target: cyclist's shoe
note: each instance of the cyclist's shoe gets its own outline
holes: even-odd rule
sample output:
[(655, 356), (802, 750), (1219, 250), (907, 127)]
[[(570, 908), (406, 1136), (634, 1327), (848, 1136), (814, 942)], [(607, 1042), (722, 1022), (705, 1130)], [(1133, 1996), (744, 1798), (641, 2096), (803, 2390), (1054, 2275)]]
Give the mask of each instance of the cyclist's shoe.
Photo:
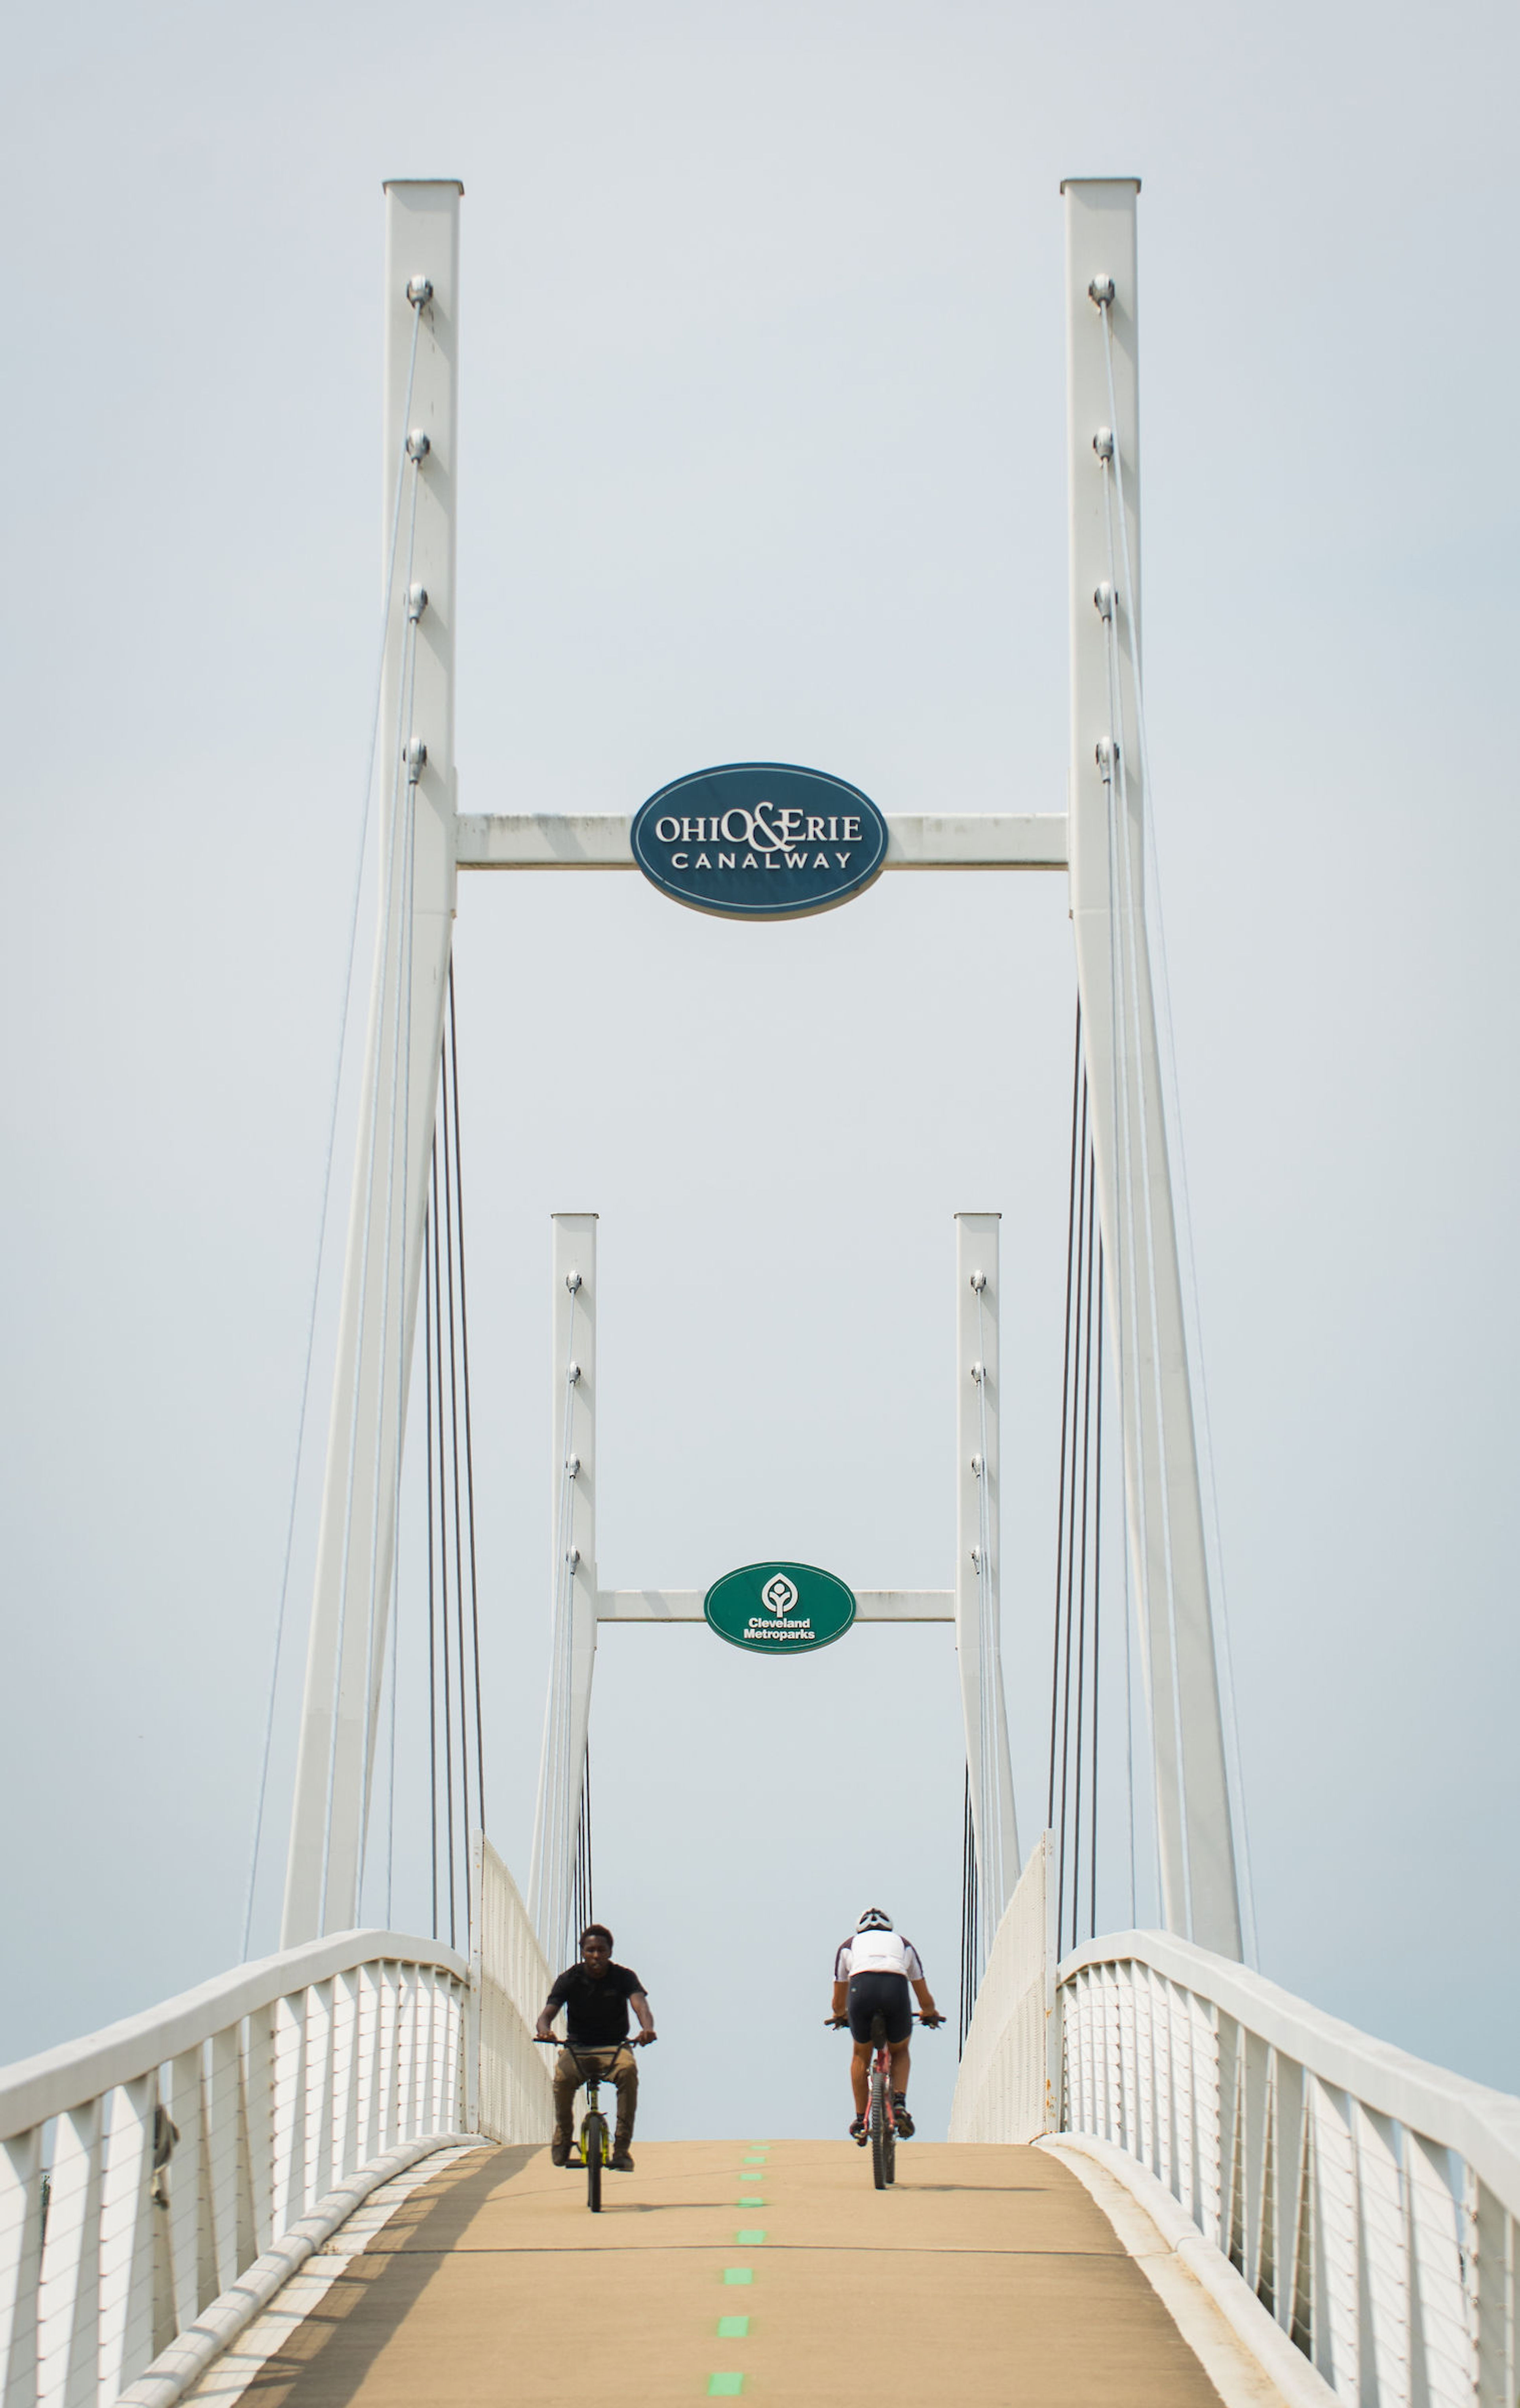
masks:
[(864, 2116), (856, 2115), (850, 2125), (850, 2136), (861, 2146), (865, 2146), (868, 2139), (868, 2128), (867, 2120)]
[(611, 2171), (631, 2172), (636, 2169), (626, 2143), (617, 2143), (609, 2162)]
[(551, 2145), (551, 2156), (552, 2165), (558, 2168), (564, 2168), (567, 2166), (569, 2158), (570, 2142), (569, 2136), (557, 2133), (552, 2136)]
[(913, 2136), (915, 2128), (908, 2109), (905, 2097), (901, 2094), (893, 2094), (894, 2121), (896, 2136), (902, 2139), (910, 2139)]

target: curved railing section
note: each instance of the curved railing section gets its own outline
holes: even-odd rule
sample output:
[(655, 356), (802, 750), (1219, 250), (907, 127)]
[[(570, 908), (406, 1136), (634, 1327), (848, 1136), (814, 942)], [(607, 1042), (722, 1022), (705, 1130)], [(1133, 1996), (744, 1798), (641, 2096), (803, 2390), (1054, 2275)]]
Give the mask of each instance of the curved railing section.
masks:
[(0, 2071), (0, 2397), (6, 2408), (91, 2408), (113, 2401), (265, 2256), (347, 2184), (355, 2204), (370, 2167), (378, 2179), (431, 2146), (464, 2137), (470, 2007), (469, 1968), (437, 1943), (377, 1930), (335, 1935), (250, 1964), (143, 2014)]
[[(1017, 2141), (1046, 2131), (1085, 2136), (1123, 2153), (1159, 2182), (1339, 2397), (1365, 2408), (1477, 2408), (1517, 2400), (1516, 2282), (1520, 2254), (1520, 2101), (1425, 2063), (1318, 2011), (1239, 1965), (1165, 1934), (1131, 1932), (1089, 1942), (1054, 1966), (1033, 1859), (1006, 1914), (968, 2036), (951, 2123), (953, 2138)], [(1049, 2077), (1050, 2110), (1042, 2128), (1036, 2112)]]
[(479, 2021), (479, 2088), (474, 2128), (495, 2142), (547, 2142), (552, 2120), (552, 2077), (548, 2053), (534, 2042), (533, 2033), (552, 1978), (523, 1902), (509, 1870), (484, 1836), (477, 1833), (473, 1844), (472, 1979)]

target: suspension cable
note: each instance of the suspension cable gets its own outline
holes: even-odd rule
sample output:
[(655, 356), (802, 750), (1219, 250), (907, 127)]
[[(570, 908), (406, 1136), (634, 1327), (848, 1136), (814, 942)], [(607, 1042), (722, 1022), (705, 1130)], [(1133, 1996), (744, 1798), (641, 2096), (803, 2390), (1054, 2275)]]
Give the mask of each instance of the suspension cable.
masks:
[(448, 985), (448, 1001), (454, 1154), (454, 1186), (458, 1230), (461, 1351), (465, 1416), (465, 1455), (468, 1542), (477, 1763), (477, 1802), (482, 1832), (486, 1824), (483, 1793), (483, 1735), (481, 1699), (480, 1627), (466, 1275), (458, 1078), (458, 1045), (453, 967), (451, 959)]
[(1170, 1076), (1170, 1129), (1178, 1159), (1183, 1241), (1193, 1320), (1205, 1453), (1208, 1465), (1207, 1503), (1224, 1665), (1228, 1735), (1232, 1743), (1235, 1818), (1240, 1829), (1249, 1963), (1258, 1962), (1249, 1818), (1240, 1739), (1230, 1614), (1219, 1513), (1207, 1362), (1202, 1340), (1201, 1293), (1197, 1276), (1184, 1130), (1181, 1108), (1165, 920), (1137, 617), (1132, 602), (1135, 591), (1118, 437), (1111, 299), (1098, 300), (1113, 448), (1112, 466), (1126, 595), (1135, 633), (1133, 668), (1136, 724), (1145, 805), (1141, 839), (1149, 851), (1151, 876), (1149, 890), (1155, 921), (1160, 970), (1161, 1019)]
[[(245, 1962), (250, 1946), (257, 1870), (265, 1819), (280, 1661), (287, 1614), (294, 1537), (310, 1391), (323, 1261), (325, 1250), (344, 1062), (351, 1015), (358, 924), (374, 789), (385, 656), (394, 598), (395, 564), (408, 455), (403, 442), (397, 466), (382, 592), (373, 702), (369, 716), (369, 737), (354, 866), (323, 1166), (293, 1468), (245, 1899), (241, 1947)], [(404, 429), (409, 422), (421, 323), (421, 304), (415, 303), (402, 421)]]

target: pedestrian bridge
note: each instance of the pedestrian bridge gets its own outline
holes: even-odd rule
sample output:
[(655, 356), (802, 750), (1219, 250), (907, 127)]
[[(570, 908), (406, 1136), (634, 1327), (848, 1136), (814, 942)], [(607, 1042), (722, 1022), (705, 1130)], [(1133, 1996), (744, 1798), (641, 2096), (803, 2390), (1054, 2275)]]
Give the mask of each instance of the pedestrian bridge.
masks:
[[(709, 1591), (601, 1589), (596, 1556), (595, 1214), (555, 1217), (549, 1678), (534, 1837), (520, 1886), (486, 1833), (452, 931), (461, 872), (631, 871), (629, 815), (459, 814), (452, 758), (458, 186), (387, 188), (385, 579), (366, 819), (379, 799), (375, 943), (279, 1951), (249, 1957), (266, 1788), (259, 1791), (242, 1963), (193, 1993), (0, 2072), (0, 2408), (175, 2408), (179, 2401), (508, 2403), (570, 2400), (939, 2401), (1355, 2403), (1355, 2408), (1516, 2408), (1520, 2103), (1408, 2057), (1288, 1996), (1251, 1969), (1215, 1571), (1192, 1398), (1188, 1312), (1146, 895), (1149, 776), (1140, 639), (1134, 181), (1074, 182), (1066, 189), (1072, 751), (1065, 811), (887, 816), (850, 787), (886, 872), (1066, 873), (1077, 967), (1067, 1299), (1049, 1745), (1039, 1833), (1019, 1838), (1001, 1665), (999, 1214), (956, 1215), (954, 1572), (946, 1588), (855, 1590), (815, 1567), (770, 1567), (726, 1631)], [(775, 2135), (637, 2145), (598, 2219), (549, 2159), (550, 2076), (532, 2027), (592, 1905), (587, 1723), (599, 1624), (709, 1620), (737, 1646), (781, 1615), (797, 1654), (810, 1577), (851, 1617), (953, 1624), (966, 1760), (959, 2070), (947, 2140), (911, 2143), (885, 2194), (851, 2144)], [(399, 1617), (424, 1615), (432, 1894), (427, 1934), (390, 1929)], [(1155, 1857), (1158, 1929), (1098, 1930), (1097, 1852), (1103, 1752), (1124, 1768), (1132, 1923), (1137, 1847)], [(408, 1418), (426, 1443), (426, 1583), (403, 1583), (397, 1542)], [(695, 832), (741, 823), (771, 869), (769, 803), (691, 819)], [(1126, 1673), (1117, 1716), (1109, 1697), (1116, 1591)]]
[(316, 2260), (194, 2389), (197, 2403), (258, 2401), (264, 2408), (413, 2408), (422, 2400), (616, 2401), (633, 2407), (724, 2395), (850, 2408), (905, 2408), (945, 2397), (946, 2368), (971, 2397), (1099, 2408), (1118, 2398), (1137, 2408), (1212, 2408), (1212, 2364), (1231, 2400), (1269, 2397), (1227, 2325), (1198, 2290), (1187, 2340), (1153, 2279), (1159, 2260), (1135, 2256), (1073, 2170), (1042, 2150), (925, 2144), (903, 2151), (895, 2192), (878, 2198), (860, 2152), (847, 2142), (646, 2146), (597, 2220), (586, 2216), (582, 2184), (553, 2171), (542, 2150), (480, 2148), (461, 2154), (414, 2189), (399, 2181), (373, 2210), (386, 2221)]

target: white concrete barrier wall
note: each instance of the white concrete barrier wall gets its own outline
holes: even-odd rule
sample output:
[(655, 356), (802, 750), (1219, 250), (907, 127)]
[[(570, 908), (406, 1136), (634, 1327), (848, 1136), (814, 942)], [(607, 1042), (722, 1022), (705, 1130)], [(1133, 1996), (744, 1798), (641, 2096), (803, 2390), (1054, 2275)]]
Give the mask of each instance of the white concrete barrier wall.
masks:
[(330, 1936), (244, 1967), (133, 2019), (0, 2071), (0, 2397), (5, 2408), (107, 2408), (241, 2275), (345, 2181), (406, 2145), (458, 2134), (464, 2125), (468, 1968), (437, 1943), (374, 1930)]
[(472, 1870), (475, 1885), (472, 1972), (479, 2023), (479, 2080), (477, 2129), (499, 2143), (543, 2143), (550, 2137), (552, 2117), (552, 2052), (535, 2043), (532, 2031), (553, 1978), (509, 1871), (483, 1836), (476, 1835)]
[(1055, 1906), (1051, 1834), (1044, 1832), (1030, 1855), (995, 1936), (963, 2053), (950, 2117), (951, 2141), (1028, 2142), (1055, 2128), (1059, 2100), (1058, 2031), (1054, 2012)]
[[(1054, 1988), (1060, 2070), (1054, 2128), (1111, 2143), (1154, 2176), (1341, 2400), (1369, 2408), (1511, 2408), (1520, 2395), (1516, 2323), (1520, 2204), (1520, 2101), (1420, 2061), (1325, 2014), (1235, 1963), (1165, 1934), (1131, 1932), (1088, 1942), (1055, 1968)], [(1033, 2008), (1042, 1984), (1036, 1901), (1050, 1867), (1031, 1861), (1004, 1919), (973, 2017), (953, 2110), (952, 2137), (1013, 2142), (1036, 2136), (1034, 2107), (1051, 2067), (1051, 2044)]]

